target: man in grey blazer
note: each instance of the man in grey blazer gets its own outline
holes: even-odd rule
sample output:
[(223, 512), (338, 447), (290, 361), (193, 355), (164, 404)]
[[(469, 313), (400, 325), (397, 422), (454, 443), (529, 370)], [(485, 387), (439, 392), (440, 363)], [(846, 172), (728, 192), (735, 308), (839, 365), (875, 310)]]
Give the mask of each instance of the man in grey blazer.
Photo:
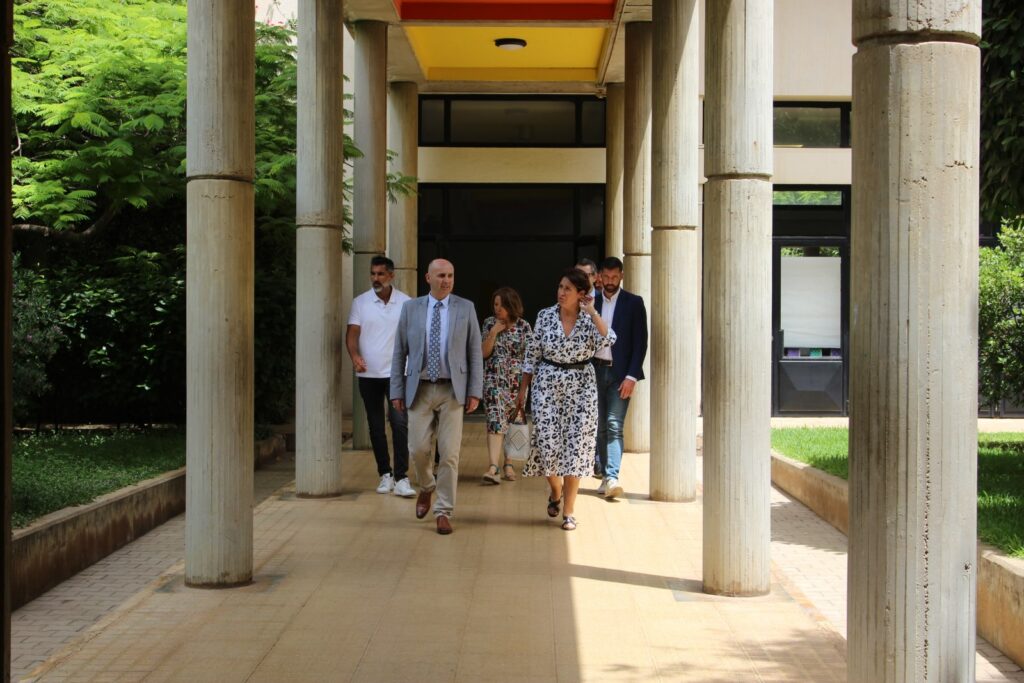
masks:
[[(480, 329), (473, 303), (451, 293), (454, 283), (454, 266), (443, 258), (429, 263), (426, 280), (430, 287), (430, 294), (405, 302), (402, 309), (395, 340), (391, 368), (390, 393), (392, 403), (398, 411), (408, 410), (408, 430), (409, 450), (420, 489), (415, 508), (417, 518), (425, 518), (435, 489), (437, 493), (434, 511), (438, 533), (444, 535), (452, 533), (450, 519), (455, 503), (464, 412), (471, 413), (477, 408), (483, 392), (483, 368)], [(433, 441), (436, 434), (440, 459), (436, 480), (433, 470)]]

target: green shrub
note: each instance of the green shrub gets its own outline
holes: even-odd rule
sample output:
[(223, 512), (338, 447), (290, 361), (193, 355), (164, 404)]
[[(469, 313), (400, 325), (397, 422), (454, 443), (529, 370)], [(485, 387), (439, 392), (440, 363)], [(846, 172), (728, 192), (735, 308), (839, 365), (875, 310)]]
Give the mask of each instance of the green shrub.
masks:
[(183, 386), (185, 346), (184, 255), (182, 247), (173, 248), (164, 253), (123, 246), (114, 248), (114, 255), (87, 254), (65, 259), (63, 265), (44, 269), (69, 339), (49, 365), (54, 387), (54, 400), (64, 418), (127, 422), (145, 422), (180, 419), (184, 412), (184, 390)]
[(52, 388), (46, 370), (47, 364), (57, 351), (64, 338), (59, 317), (53, 307), (45, 278), (30, 269), (22, 267), (19, 254), (15, 254), (13, 259), (12, 328), (12, 362), (13, 408), (15, 419), (22, 420), (27, 419), (35, 408), (35, 402)]
[(1001, 246), (980, 249), (978, 334), (979, 338), (979, 391), (986, 403), (993, 405), (1004, 399), (1017, 403), (1024, 403), (1024, 221), (1018, 220), (1015, 225), (1005, 224), (1000, 234)]

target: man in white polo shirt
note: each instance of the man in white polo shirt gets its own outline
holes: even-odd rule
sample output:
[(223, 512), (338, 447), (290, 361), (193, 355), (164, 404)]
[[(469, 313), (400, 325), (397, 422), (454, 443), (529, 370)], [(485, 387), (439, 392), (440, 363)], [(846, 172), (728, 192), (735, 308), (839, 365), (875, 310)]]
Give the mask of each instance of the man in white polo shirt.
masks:
[[(389, 400), (392, 350), (403, 303), (409, 300), (409, 296), (393, 287), (394, 265), (392, 260), (383, 256), (375, 256), (371, 261), (370, 271), (371, 289), (353, 299), (346, 335), (346, 345), (358, 378), (358, 386), (366, 411), (372, 445), (380, 479), (376, 492), (383, 494), (391, 492), (403, 497), (416, 496), (407, 476), (408, 462), (408, 442), (407, 413), (394, 409)], [(394, 449), (394, 468), (391, 465), (385, 431), (385, 405), (388, 410)]]

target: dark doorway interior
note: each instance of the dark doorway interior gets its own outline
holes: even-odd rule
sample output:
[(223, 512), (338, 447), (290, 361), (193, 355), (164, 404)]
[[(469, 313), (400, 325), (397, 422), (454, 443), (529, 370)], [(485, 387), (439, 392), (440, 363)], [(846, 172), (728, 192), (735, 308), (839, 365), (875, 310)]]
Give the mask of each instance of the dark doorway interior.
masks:
[[(527, 319), (533, 323), (540, 309), (554, 304), (559, 272), (585, 257), (597, 261), (603, 254), (604, 232), (604, 185), (436, 184), (420, 184), (419, 189), (419, 261), (422, 271), (432, 259), (442, 257), (452, 261), (456, 270), (455, 293), (473, 301), (481, 320), (491, 314), (491, 293), (500, 286), (510, 286), (518, 290), (523, 299)], [(426, 284), (421, 281), (419, 295), (426, 294)]]
[(773, 216), (773, 319), (772, 412), (778, 416), (815, 415), (847, 415), (849, 318), (848, 311), (850, 193), (848, 187), (792, 187), (776, 186)]

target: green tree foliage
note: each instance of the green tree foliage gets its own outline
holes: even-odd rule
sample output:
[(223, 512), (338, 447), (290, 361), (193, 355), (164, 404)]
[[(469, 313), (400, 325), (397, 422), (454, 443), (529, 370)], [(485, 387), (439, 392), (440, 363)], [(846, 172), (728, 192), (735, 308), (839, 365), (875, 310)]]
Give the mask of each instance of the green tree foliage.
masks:
[(1017, 0), (983, 0), (983, 39), (981, 147), (981, 206), (983, 218), (997, 222), (1024, 214), (1024, 75), (1020, 72), (1024, 66), (1024, 4)]
[[(14, 103), (19, 144), (14, 164), (16, 237), (45, 284), (68, 340), (48, 364), (48, 377), (53, 386), (45, 419), (125, 421), (178, 420), (184, 416), (184, 258), (186, 49), (185, 0), (17, 0), (15, 4)], [(274, 421), (286, 418), (294, 397), (296, 47), (294, 26), (256, 25), (256, 177), (255, 383), (257, 420)], [(396, 171), (388, 177), (389, 196), (411, 195), (413, 180)], [(352, 140), (345, 136), (347, 161), (361, 155)]]
[(141, 209), (175, 198), (183, 191), (186, 8), (183, 0), (155, 2), (148, 0), (23, 0), (15, 4), (15, 44), (13, 49), (12, 98), (19, 144), (12, 163), (14, 216), (20, 228), (44, 232), (67, 231), (68, 236), (104, 230), (126, 205)]
[(1015, 225), (1004, 225), (1000, 237), (1001, 246), (981, 249), (980, 258), (979, 305), (979, 390), (987, 404), (995, 404), (1004, 398), (1019, 404), (1024, 404), (1024, 221), (1017, 221)]

